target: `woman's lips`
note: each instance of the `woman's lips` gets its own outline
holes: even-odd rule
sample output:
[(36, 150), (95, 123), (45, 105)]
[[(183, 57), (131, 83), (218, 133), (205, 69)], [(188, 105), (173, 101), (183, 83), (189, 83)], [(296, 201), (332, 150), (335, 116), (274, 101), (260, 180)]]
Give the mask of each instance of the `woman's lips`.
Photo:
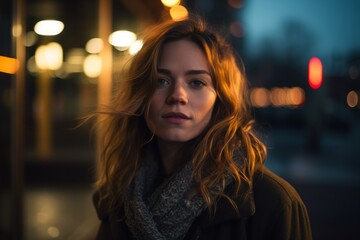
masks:
[(170, 123), (179, 124), (186, 122), (186, 121), (191, 119), (190, 117), (183, 113), (179, 112), (170, 112), (163, 115), (162, 114), (162, 118), (166, 121)]

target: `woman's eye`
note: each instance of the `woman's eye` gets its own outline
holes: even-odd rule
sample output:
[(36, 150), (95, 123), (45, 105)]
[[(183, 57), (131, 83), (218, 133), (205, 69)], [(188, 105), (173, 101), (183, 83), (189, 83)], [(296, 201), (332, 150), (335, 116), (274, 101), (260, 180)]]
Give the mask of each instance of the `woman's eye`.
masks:
[(171, 83), (169, 81), (163, 78), (159, 78), (157, 82), (158, 85), (161, 86), (168, 85)]
[(190, 85), (196, 88), (200, 88), (206, 85), (205, 84), (203, 81), (199, 80), (192, 80), (190, 83)]

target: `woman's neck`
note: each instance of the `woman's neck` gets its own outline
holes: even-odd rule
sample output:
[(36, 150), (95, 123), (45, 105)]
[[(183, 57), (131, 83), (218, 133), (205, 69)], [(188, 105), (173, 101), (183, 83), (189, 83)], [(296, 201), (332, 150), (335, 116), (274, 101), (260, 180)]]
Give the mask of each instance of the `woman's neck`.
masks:
[(174, 142), (164, 141), (160, 139), (157, 139), (159, 151), (162, 161), (164, 169), (166, 175), (171, 175), (176, 171), (184, 164), (184, 160), (181, 156), (181, 150), (184, 144), (185, 143), (179, 142)]

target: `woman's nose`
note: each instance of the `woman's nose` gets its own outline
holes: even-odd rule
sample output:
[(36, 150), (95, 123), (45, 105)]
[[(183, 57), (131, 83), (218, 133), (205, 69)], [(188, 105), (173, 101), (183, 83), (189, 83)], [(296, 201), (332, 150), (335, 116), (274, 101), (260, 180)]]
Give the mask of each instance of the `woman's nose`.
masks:
[(181, 84), (179, 83), (174, 83), (172, 86), (166, 101), (169, 104), (187, 104), (188, 100), (188, 99), (185, 87)]

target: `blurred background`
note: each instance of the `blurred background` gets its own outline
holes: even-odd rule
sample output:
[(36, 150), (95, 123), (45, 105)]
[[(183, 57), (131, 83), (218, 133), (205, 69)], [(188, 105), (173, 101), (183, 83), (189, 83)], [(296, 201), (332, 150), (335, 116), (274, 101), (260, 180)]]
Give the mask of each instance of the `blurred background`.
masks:
[(356, 0), (291, 0), (188, 0), (184, 1), (146, 0), (1, 0), (0, 5), (0, 239), (93, 239), (99, 223), (91, 202), (92, 186), (96, 172), (96, 135), (89, 134), (90, 126), (86, 125), (76, 128), (81, 117), (94, 110), (100, 104), (107, 104), (111, 95), (114, 76), (119, 73), (124, 62), (141, 48), (141, 40), (137, 36), (148, 26), (167, 19), (180, 19), (193, 12), (200, 14), (212, 25), (221, 30), (244, 61), (250, 86), (250, 98), (257, 131), (268, 147), (269, 155), (266, 165), (294, 185), (307, 205), (313, 228), (314, 239), (360, 239), (358, 228), (360, 224), (360, 102), (360, 2)]

